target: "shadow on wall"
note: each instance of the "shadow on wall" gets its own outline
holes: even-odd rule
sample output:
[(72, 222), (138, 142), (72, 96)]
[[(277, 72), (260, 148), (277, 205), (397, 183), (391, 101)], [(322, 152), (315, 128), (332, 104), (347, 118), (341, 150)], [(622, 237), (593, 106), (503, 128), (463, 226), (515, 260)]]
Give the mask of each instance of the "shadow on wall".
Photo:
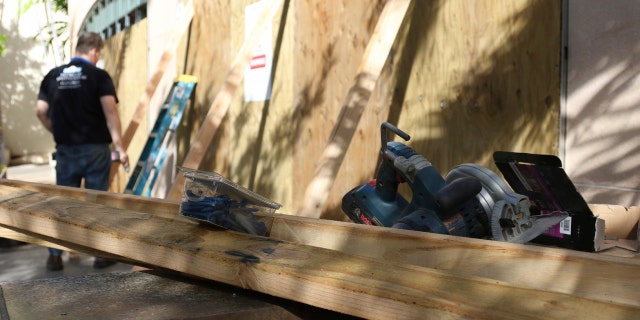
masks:
[[(270, 114), (270, 101), (265, 102), (260, 120), (260, 129), (254, 144), (255, 148), (248, 148), (235, 165), (239, 166), (241, 172), (240, 176), (249, 176), (249, 188), (264, 194), (273, 194), (278, 188), (277, 183), (288, 183), (293, 180), (277, 181), (270, 179), (262, 179), (257, 173), (259, 165), (261, 172), (277, 172), (283, 162), (293, 155), (294, 170), (302, 170), (297, 161), (306, 161), (313, 162), (318, 160), (309, 158), (299, 159), (294, 155), (293, 149), (302, 142), (298, 139), (305, 136), (304, 130), (309, 130), (313, 117), (322, 114), (321, 110), (331, 109), (325, 104), (335, 102), (335, 97), (328, 96), (331, 85), (330, 81), (335, 81), (335, 69), (339, 64), (339, 59), (340, 41), (334, 38), (330, 38), (323, 42), (324, 47), (316, 48), (316, 52), (322, 62), (320, 70), (308, 81), (299, 85), (300, 90), (294, 93), (292, 112)], [(249, 125), (251, 117), (242, 113), (234, 124), (237, 130)], [(279, 49), (283, 38), (284, 28), (292, 28), (281, 23), (276, 45), (276, 53)], [(367, 24), (367, 30), (372, 34), (379, 15), (373, 14)], [(278, 88), (284, 82), (272, 81), (275, 85), (273, 93), (286, 92), (287, 88)], [(264, 130), (267, 122), (280, 124), (270, 131)], [(293, 188), (303, 189), (307, 186), (300, 181), (295, 181)], [(286, 1), (281, 21), (286, 21), (286, 15), (289, 1)], [(278, 76), (277, 61), (274, 61), (274, 71), (273, 75)], [(380, 2), (376, 2), (379, 8), (371, 11), (378, 12), (382, 10)], [(325, 148), (324, 144), (315, 147)], [(248, 108), (242, 108), (248, 112)]]
[[(618, 104), (614, 102), (602, 102), (616, 100), (611, 97), (620, 97), (633, 86), (634, 77), (638, 77), (638, 69), (633, 67), (637, 65), (631, 58), (623, 58), (618, 65), (599, 68), (602, 73), (615, 73), (611, 81), (592, 93), (593, 97), (586, 102), (581, 112), (567, 121), (573, 122), (572, 127), (575, 131), (568, 134), (569, 154), (573, 149), (580, 154), (573, 159), (583, 159), (588, 161), (572, 161), (572, 178), (574, 182), (583, 193), (587, 194), (587, 200), (591, 203), (618, 204), (626, 206), (636, 206), (640, 204), (640, 176), (638, 166), (638, 158), (640, 154), (640, 145), (636, 142), (640, 130), (636, 123), (638, 111), (638, 104)], [(598, 129), (605, 132), (594, 133)]]
[(35, 107), (40, 81), (44, 75), (41, 70), (45, 65), (46, 52), (41, 56), (33, 55), (34, 49), (41, 44), (30, 38), (23, 38), (17, 31), (19, 26), (14, 22), (9, 30), (3, 29), (0, 32), (8, 35), (6, 54), (0, 58), (0, 70), (2, 70), (2, 81), (0, 85), (0, 103), (2, 108), (3, 138), (5, 147), (11, 151), (12, 159), (12, 164), (19, 164), (25, 162), (47, 163), (49, 159), (49, 155), (55, 148), (52, 136), (40, 123), (35, 114)]
[(637, 1), (618, 1), (613, 5), (601, 5), (594, 0), (592, 6), (570, 5), (569, 57), (567, 128), (567, 166), (570, 175), (581, 191), (591, 203), (618, 204), (628, 206), (640, 206), (640, 176), (638, 168), (640, 149), (637, 139), (640, 129), (638, 122), (640, 99), (638, 87), (640, 83), (640, 40), (638, 36), (640, 5)]
[[(299, 126), (298, 121), (302, 121), (307, 117), (295, 113), (284, 116), (289, 118), (275, 120), (277, 123), (288, 124), (279, 126), (270, 132), (270, 137), (265, 137), (267, 121), (275, 121), (269, 119), (270, 114), (271, 100), (266, 100), (263, 105), (258, 127), (257, 138), (252, 148), (248, 148), (241, 158), (242, 160), (237, 163), (247, 175), (241, 173), (241, 176), (246, 176), (249, 178), (247, 186), (251, 189), (266, 194), (272, 194), (276, 189), (275, 182), (268, 179), (260, 179), (257, 175), (259, 165), (264, 172), (271, 172), (277, 170), (280, 161), (291, 153), (291, 145), (293, 137), (298, 136)], [(274, 57), (270, 82), (273, 84), (280, 84), (274, 80), (278, 72), (278, 68), (286, 24), (290, 1), (286, 0), (283, 4), (282, 14), (280, 18), (280, 25), (275, 38)], [(242, 108), (243, 112), (239, 115), (233, 125), (235, 126), (238, 131), (250, 123), (251, 117), (247, 114), (248, 108)], [(269, 154), (274, 156), (267, 158), (262, 156), (266, 150), (264, 146), (269, 145), (264, 141), (272, 141), (268, 148)], [(277, 92), (283, 89), (274, 86), (271, 92)], [(320, 78), (320, 82), (327, 76), (324, 71)], [(331, 64), (330, 60), (325, 70), (331, 68)]]
[[(418, 27), (410, 33), (409, 37), (424, 46), (433, 47), (435, 54), (416, 57), (416, 64), (422, 63), (423, 85), (411, 86), (425, 88), (421, 99), (417, 92), (409, 92), (402, 108), (395, 105), (399, 121), (406, 117), (424, 120), (419, 123), (404, 121), (416, 132), (428, 132), (416, 136), (427, 137), (410, 142), (417, 151), (433, 162), (443, 175), (450, 169), (461, 163), (477, 163), (495, 169), (492, 159), (493, 152), (499, 150), (536, 153), (557, 154), (560, 88), (559, 73), (560, 35), (560, 5), (545, 1), (534, 1), (529, 5), (519, 8), (512, 8), (515, 12), (492, 27), (481, 15), (470, 17), (457, 17), (449, 12), (443, 23), (456, 23), (464, 26), (465, 19), (484, 27), (493, 29), (493, 36), (503, 36), (498, 47), (483, 46), (489, 35), (483, 35), (481, 30), (470, 28), (462, 29), (476, 32), (457, 36), (449, 42), (444, 37), (432, 41), (428, 35), (420, 36)], [(452, 55), (450, 62), (438, 52)], [(431, 81), (440, 83), (440, 86), (428, 85)], [(411, 109), (411, 114), (401, 114)], [(547, 24), (552, 28), (540, 28)], [(429, 70), (437, 71), (430, 75)]]

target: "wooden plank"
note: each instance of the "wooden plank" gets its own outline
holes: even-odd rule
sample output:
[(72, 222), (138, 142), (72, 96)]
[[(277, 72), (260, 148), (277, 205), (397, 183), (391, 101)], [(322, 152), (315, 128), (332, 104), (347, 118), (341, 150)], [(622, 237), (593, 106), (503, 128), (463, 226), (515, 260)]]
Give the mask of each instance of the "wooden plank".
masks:
[[(126, 194), (115, 193), (88, 189), (29, 182), (16, 180), (0, 179), (0, 185), (7, 186), (59, 196), (67, 197), (82, 201), (109, 206), (115, 208), (124, 209), (141, 212), (150, 212), (167, 218), (175, 216), (178, 211), (179, 203), (175, 201), (153, 198), (149, 198)], [(0, 187), (0, 195), (5, 193)]]
[[(270, 227), (269, 238), (340, 251), (349, 254), (394, 261), (448, 271), (458, 275), (472, 277), (479, 276), (524, 287), (573, 295), (600, 300), (608, 300), (640, 306), (640, 293), (636, 288), (640, 287), (640, 279), (635, 276), (640, 265), (640, 259), (612, 257), (600, 254), (572, 251), (563, 249), (511, 244), (507, 243), (367, 226), (350, 223), (276, 214), (262, 216), (263, 221)], [(178, 203), (165, 200), (143, 198), (106, 192), (2, 180), (2, 185), (11, 185), (22, 189), (75, 198), (84, 201), (99, 203), (161, 216), (166, 219), (177, 219)], [(591, 205), (595, 214), (609, 212), (611, 206)], [(14, 190), (0, 187), (0, 196), (7, 195)], [(628, 211), (638, 211), (640, 208), (632, 208)]]
[[(245, 70), (252, 58), (253, 53), (261, 38), (267, 25), (273, 22), (273, 18), (283, 5), (284, 0), (273, 0), (263, 7), (264, 9), (250, 34), (244, 42), (232, 65), (220, 90), (216, 96), (202, 125), (195, 138), (191, 143), (190, 148), (181, 166), (188, 168), (198, 169), (201, 162), (208, 147), (215, 135), (222, 121), (228, 112), (231, 101), (236, 91), (244, 77)], [(184, 182), (184, 175), (179, 171), (176, 176), (176, 179), (168, 193), (166, 198), (175, 200), (179, 199)]]
[(504, 282), (519, 286), (580, 296), (600, 300), (609, 300), (636, 305), (640, 295), (637, 291), (640, 281), (635, 275), (640, 267), (640, 259), (615, 257), (598, 254), (529, 245), (520, 245), (502, 242), (458, 237), (337, 222), (312, 223), (301, 217), (276, 217), (270, 231), (270, 237), (336, 250), (351, 254), (411, 264), (448, 271), (461, 276), (479, 276)]
[(354, 85), (350, 88), (345, 104), (342, 108), (333, 131), (325, 148), (311, 182), (306, 188), (303, 205), (298, 214), (305, 217), (320, 218), (323, 209), (329, 196), (330, 191), (350, 143), (357, 128), (364, 109), (375, 86), (407, 12), (412, 2), (411, 0), (390, 0), (386, 4), (378, 21), (374, 32), (365, 51), (361, 64), (358, 69)]
[[(167, 41), (166, 47), (162, 54), (157, 66), (148, 82), (144, 92), (139, 101), (133, 115), (122, 136), (122, 144), (124, 149), (127, 150), (144, 116), (146, 116), (149, 108), (149, 104), (157, 89), (162, 79), (169, 64), (172, 60), (181, 38), (191, 22), (194, 14), (194, 10), (192, 1), (188, 0), (184, 7), (183, 13), (180, 19), (176, 24), (173, 35)], [(110, 177), (110, 182), (115, 177), (119, 163), (114, 163), (111, 168)]]
[(0, 238), (5, 238), (14, 240), (33, 244), (41, 246), (55, 248), (66, 251), (69, 251), (70, 249), (60, 245), (46, 241), (42, 240), (42, 239), (30, 236), (23, 233), (18, 232), (8, 229), (0, 227)]
[(148, 265), (166, 268), (199, 277), (229, 284), (351, 315), (375, 319), (453, 318), (470, 318), (565, 319), (569, 317), (631, 318), (640, 311), (640, 307), (611, 301), (587, 299), (577, 296), (515, 286), (498, 281), (477, 277), (466, 277), (438, 270), (399, 263), (391, 260), (365, 258), (336, 251), (232, 232), (205, 228), (201, 226), (142, 213), (108, 207), (67, 198), (7, 187), (14, 190), (0, 198), (0, 225), (28, 231), (67, 244), (80, 250), (97, 250)]

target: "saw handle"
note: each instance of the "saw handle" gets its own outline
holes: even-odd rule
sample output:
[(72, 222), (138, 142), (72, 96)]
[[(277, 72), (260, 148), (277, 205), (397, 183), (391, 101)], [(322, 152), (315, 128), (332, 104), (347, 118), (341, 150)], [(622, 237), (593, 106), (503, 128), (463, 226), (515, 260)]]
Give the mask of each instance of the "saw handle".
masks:
[(479, 179), (472, 177), (464, 177), (462, 178), (458, 178), (448, 183), (435, 194), (435, 200), (444, 213), (452, 210), (477, 195), (482, 189), (482, 184)]
[(388, 122), (383, 122), (381, 125), (381, 151), (384, 155), (385, 150), (386, 151), (388, 139), (387, 130), (389, 130), (399, 136), (406, 141), (410, 140), (410, 136), (406, 133), (395, 126)]

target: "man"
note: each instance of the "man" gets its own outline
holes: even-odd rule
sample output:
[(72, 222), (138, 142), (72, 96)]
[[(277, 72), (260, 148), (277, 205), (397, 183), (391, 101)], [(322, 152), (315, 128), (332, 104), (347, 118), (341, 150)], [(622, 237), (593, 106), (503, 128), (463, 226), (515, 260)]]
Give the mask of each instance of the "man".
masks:
[[(52, 133), (56, 144), (56, 185), (80, 187), (83, 178), (85, 188), (106, 191), (109, 185), (109, 174), (111, 163), (111, 143), (119, 156), (119, 160), (126, 169), (129, 164), (128, 156), (121, 143), (121, 127), (117, 107), (118, 101), (112, 79), (107, 72), (96, 67), (104, 43), (98, 33), (85, 33), (78, 38), (75, 55), (68, 64), (54, 68), (45, 77), (41, 83), (37, 101), (37, 116), (46, 129)], [(46, 265), (49, 270), (63, 270), (61, 250), (50, 248)], [(94, 268), (103, 268), (116, 263), (105, 259), (95, 258)]]

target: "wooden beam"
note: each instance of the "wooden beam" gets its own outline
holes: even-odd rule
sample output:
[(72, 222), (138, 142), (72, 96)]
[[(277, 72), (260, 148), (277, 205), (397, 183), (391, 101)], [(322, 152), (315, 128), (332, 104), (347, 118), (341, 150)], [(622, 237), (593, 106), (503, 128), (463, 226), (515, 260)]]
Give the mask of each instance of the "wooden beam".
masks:
[[(252, 58), (254, 50), (260, 41), (268, 24), (273, 23), (273, 18), (283, 5), (284, 0), (271, 0), (271, 2), (265, 5), (264, 9), (250, 34), (245, 40), (239, 52), (235, 58), (224, 82), (220, 90), (216, 96), (200, 129), (195, 138), (191, 143), (190, 148), (181, 166), (188, 168), (198, 169), (206, 151), (228, 111), (233, 97), (236, 91), (244, 77), (245, 70)], [(178, 200), (184, 183), (184, 175), (179, 171), (176, 176), (176, 179), (167, 195), (167, 199)]]
[(346, 254), (341, 252), (233, 232), (206, 228), (176, 219), (172, 220), (152, 215), (108, 207), (67, 198), (7, 187), (14, 190), (0, 197), (0, 225), (41, 235), (79, 250), (97, 250), (145, 264), (169, 269), (200, 277), (355, 316), (374, 319), (457, 318), (471, 318), (566, 319), (570, 317), (582, 317), (631, 318), (640, 312), (640, 306), (605, 300), (587, 299), (579, 296), (521, 287), (479, 277), (468, 277), (433, 269), (399, 263), (388, 259), (373, 259)]
[(302, 207), (297, 211), (300, 216), (315, 218), (320, 218), (336, 177), (364, 110), (394, 43), (399, 30), (412, 2), (411, 0), (391, 0), (386, 3), (372, 36), (367, 46), (361, 63), (358, 69), (354, 84), (349, 90), (345, 104), (342, 108), (326, 147), (319, 161), (319, 165), (315, 171), (314, 176), (306, 189)]
[(43, 240), (39, 238), (33, 237), (23, 233), (18, 232), (8, 229), (0, 227), (0, 238), (12, 239), (17, 241), (29, 243), (41, 246), (55, 248), (66, 251), (69, 251), (70, 249), (60, 245)]
[[(144, 197), (79, 188), (13, 180), (9, 180), (1, 179), (0, 184), (54, 195), (67, 197), (82, 201), (110, 206), (116, 208), (125, 209), (142, 212), (151, 211), (156, 215), (171, 218), (175, 217), (178, 211), (179, 203), (158, 199), (153, 199)], [(68, 252), (69, 248), (26, 234), (4, 228), (0, 228), (0, 237), (6, 238), (29, 243), (47, 247), (57, 248)], [(0, 194), (4, 194), (1, 189)]]
[[(159, 84), (163, 78), (169, 64), (173, 60), (177, 48), (184, 33), (188, 28), (192, 20), (194, 14), (194, 10), (192, 1), (188, 0), (185, 5), (181, 18), (177, 22), (172, 34), (167, 40), (166, 47), (163, 52), (157, 66), (148, 82), (144, 92), (139, 101), (133, 115), (122, 136), (122, 144), (124, 149), (127, 150), (144, 116), (146, 116), (149, 108), (149, 104), (157, 89)], [(110, 181), (112, 181), (117, 172), (120, 163), (114, 163), (111, 168), (110, 177)]]
[[(70, 187), (55, 185), (4, 179), (0, 179), (0, 186), (7, 186), (44, 193), (52, 195), (67, 197), (82, 201), (109, 206), (115, 208), (141, 212), (151, 212), (157, 215), (168, 218), (173, 217), (177, 214), (180, 202), (161, 199), (144, 197), (128, 194), (112, 193), (112, 192)], [(0, 187), (0, 196), (5, 192)]]
[[(349, 223), (275, 214), (262, 216), (263, 221), (268, 225), (270, 238), (339, 251), (350, 254), (443, 270), (467, 277), (482, 277), (534, 289), (581, 296), (586, 298), (624, 303), (640, 306), (640, 279), (634, 276), (640, 266), (640, 257), (635, 259), (614, 257), (593, 253), (588, 253), (561, 249), (448, 236), (436, 234), (367, 226)], [(0, 184), (60, 196), (71, 197), (84, 201), (98, 203), (160, 216), (166, 219), (178, 219), (178, 202), (89, 190), (29, 183), (0, 179)], [(590, 205), (596, 215), (610, 211), (612, 206)], [(0, 187), (0, 196), (11, 194), (15, 189)], [(634, 207), (630, 211), (640, 210)]]

